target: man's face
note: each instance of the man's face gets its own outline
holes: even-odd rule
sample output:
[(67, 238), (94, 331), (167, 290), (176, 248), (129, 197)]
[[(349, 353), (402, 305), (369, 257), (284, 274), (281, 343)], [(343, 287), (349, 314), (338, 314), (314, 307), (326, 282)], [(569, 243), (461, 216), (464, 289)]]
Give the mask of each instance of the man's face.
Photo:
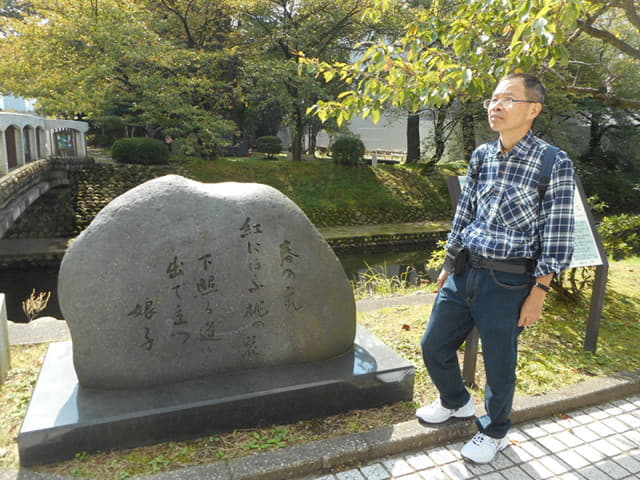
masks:
[[(536, 117), (540, 113), (541, 107), (541, 103), (535, 103), (515, 102), (507, 107), (504, 102), (500, 102), (491, 104), (488, 110), (488, 118), (491, 129), (502, 134), (512, 132), (516, 133), (523, 132), (522, 136), (528, 132)], [(501, 80), (492, 94), (492, 99), (503, 99), (510, 98), (516, 100), (528, 100), (523, 79), (519, 78)]]

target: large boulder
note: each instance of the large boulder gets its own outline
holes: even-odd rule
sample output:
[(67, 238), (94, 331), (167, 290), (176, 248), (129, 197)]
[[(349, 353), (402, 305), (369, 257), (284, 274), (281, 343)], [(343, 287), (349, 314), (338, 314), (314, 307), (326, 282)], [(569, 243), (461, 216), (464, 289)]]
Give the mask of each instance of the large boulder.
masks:
[(127, 192), (108, 204), (68, 249), (61, 264), (58, 283), (59, 302), (73, 339), (73, 358), (80, 385), (104, 389), (128, 388), (175, 382), (196, 377), (248, 369), (325, 360), (351, 351), (355, 334), (355, 304), (351, 288), (337, 257), (301, 210), (280, 192), (266, 185), (237, 183), (204, 184), (173, 175), (149, 181)]

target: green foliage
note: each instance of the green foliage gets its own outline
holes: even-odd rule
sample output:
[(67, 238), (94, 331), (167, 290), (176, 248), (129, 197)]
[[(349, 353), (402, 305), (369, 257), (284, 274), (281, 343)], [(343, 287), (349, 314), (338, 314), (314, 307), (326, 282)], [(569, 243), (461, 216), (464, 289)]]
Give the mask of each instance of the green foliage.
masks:
[(550, 68), (558, 61), (567, 61), (568, 53), (565, 41), (575, 27), (578, 16), (585, 11), (583, 2), (578, 0), (519, 1), (489, 2), (482, 0), (473, 0), (449, 5), (434, 1), (416, 11), (413, 21), (407, 25), (404, 36), (394, 44), (383, 41), (374, 42), (353, 64), (323, 62), (319, 60), (305, 60), (310, 69), (327, 81), (338, 78), (347, 83), (347, 89), (340, 93), (337, 101), (320, 101), (310, 109), (323, 120), (334, 116), (339, 125), (360, 112), (365, 119), (369, 114), (377, 124), (383, 109), (390, 105), (416, 112), (425, 106), (440, 107), (454, 100), (476, 100), (487, 94), (499, 78), (516, 69), (531, 71), (548, 59)]
[(624, 163), (620, 155), (613, 152), (603, 152), (598, 150), (587, 160), (584, 156), (575, 162), (576, 170), (580, 176), (587, 196), (597, 195), (601, 201), (607, 205), (606, 213), (611, 214), (626, 212), (637, 212), (640, 204), (640, 180), (638, 176), (638, 171), (625, 171), (622, 167)]
[(150, 460), (151, 471), (154, 473), (158, 473), (167, 469), (171, 462), (170, 460), (161, 455), (158, 455)]
[(620, 259), (635, 255), (640, 254), (640, 215), (621, 214), (603, 218), (598, 228), (599, 233), (605, 249), (608, 255), (615, 259)]
[(287, 442), (289, 431), (285, 428), (281, 428), (274, 427), (270, 431), (261, 433), (256, 431), (252, 433), (252, 438), (244, 447), (245, 450), (267, 450), (275, 447), (279, 448), (283, 448), (287, 446)]
[(111, 147), (115, 140), (123, 137), (125, 130), (125, 123), (122, 117), (115, 115), (106, 115), (93, 118), (90, 123), (92, 128), (88, 139), (94, 146), (107, 147)]
[(280, 153), (282, 149), (282, 143), (280, 138), (276, 136), (263, 136), (256, 139), (256, 147), (255, 149), (259, 152), (266, 153), (268, 158), (273, 159), (274, 155)]
[(358, 138), (351, 136), (344, 136), (337, 139), (331, 146), (331, 152), (334, 162), (344, 165), (356, 165), (363, 159), (365, 151), (365, 147), (362, 141)]
[(446, 248), (445, 250), (446, 240), (441, 240), (437, 242), (436, 249), (433, 250), (426, 265), (427, 268), (439, 271), (441, 270), (444, 264), (446, 257)]
[(120, 163), (124, 163), (148, 165), (159, 165), (167, 163), (169, 156), (169, 152), (165, 144), (160, 140), (149, 138), (135, 137), (116, 140), (113, 145), (111, 151), (112, 156), (115, 161)]
[(351, 281), (355, 299), (361, 299), (374, 296), (406, 295), (422, 288), (413, 284), (408, 280), (413, 271), (413, 267), (409, 266), (399, 275), (394, 275), (390, 277), (384, 274), (385, 265), (381, 271), (377, 271), (374, 267), (367, 265), (367, 271), (359, 274), (359, 279)]

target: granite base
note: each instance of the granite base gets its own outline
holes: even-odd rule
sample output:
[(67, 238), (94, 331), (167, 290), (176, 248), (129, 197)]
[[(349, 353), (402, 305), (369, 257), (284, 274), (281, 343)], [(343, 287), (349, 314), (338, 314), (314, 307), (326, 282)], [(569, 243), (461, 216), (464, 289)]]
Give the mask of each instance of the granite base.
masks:
[(271, 425), (330, 415), (354, 409), (370, 408), (412, 399), (415, 370), (409, 363), (365, 329), (358, 326), (353, 352), (328, 361), (238, 372), (195, 379), (179, 383), (134, 390), (92, 390), (79, 386), (73, 365), (71, 342), (52, 343), (49, 348), (18, 438), (21, 465), (28, 466), (55, 462), (71, 458), (77, 453), (127, 448), (173, 440), (196, 438), (237, 429)]

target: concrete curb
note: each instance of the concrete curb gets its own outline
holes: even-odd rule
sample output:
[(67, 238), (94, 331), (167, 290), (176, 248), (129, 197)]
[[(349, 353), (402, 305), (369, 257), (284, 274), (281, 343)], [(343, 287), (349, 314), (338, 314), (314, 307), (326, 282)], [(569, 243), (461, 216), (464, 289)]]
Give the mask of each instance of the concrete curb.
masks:
[[(476, 429), (473, 420), (456, 420), (437, 426), (428, 426), (413, 420), (375, 430), (296, 446), (216, 463), (177, 470), (137, 478), (148, 480), (185, 480), (206, 478), (212, 480), (280, 480), (298, 478), (313, 474), (320, 474), (333, 468), (346, 467), (384, 457), (398, 455), (407, 451), (431, 447), (472, 436)], [(542, 396), (516, 396), (511, 418), (514, 424), (524, 423), (608, 402), (640, 393), (640, 370), (607, 377), (595, 378)], [(72, 478), (26, 471), (0, 469), (0, 480), (57, 480)]]
[[(387, 456), (397, 455), (406, 451), (426, 448), (472, 436), (477, 431), (473, 420), (456, 420), (437, 427), (420, 424), (416, 419), (380, 429), (263, 453), (204, 466), (194, 467), (140, 478), (148, 480), (167, 480), (207, 478), (213, 480), (279, 480), (297, 478), (312, 474), (318, 474), (336, 467), (345, 467)], [(609, 377), (597, 378), (541, 396), (517, 396), (514, 403), (514, 409), (511, 417), (514, 424), (527, 422), (604, 403), (631, 395), (640, 393), (640, 370), (633, 373), (625, 373)]]

